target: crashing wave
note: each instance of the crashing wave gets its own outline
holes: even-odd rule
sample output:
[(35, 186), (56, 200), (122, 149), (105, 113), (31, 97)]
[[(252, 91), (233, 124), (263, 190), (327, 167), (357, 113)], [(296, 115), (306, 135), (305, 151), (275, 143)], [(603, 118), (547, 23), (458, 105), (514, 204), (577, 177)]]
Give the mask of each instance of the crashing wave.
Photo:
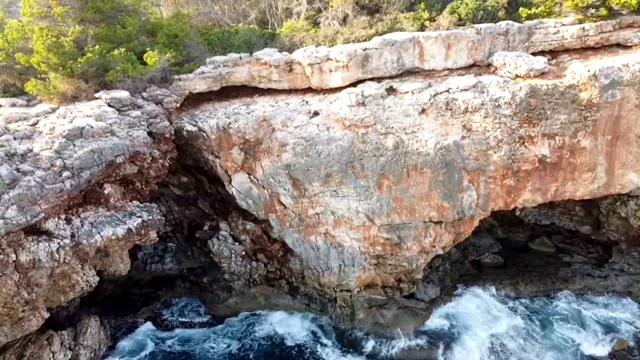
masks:
[[(328, 360), (383, 359), (400, 357), (412, 349), (423, 351), (422, 356), (446, 360), (584, 360), (608, 355), (616, 342), (622, 338), (634, 347), (634, 340), (640, 331), (640, 308), (632, 300), (614, 296), (577, 296), (565, 291), (554, 296), (526, 299), (515, 299), (501, 294), (493, 288), (472, 287), (458, 291), (453, 301), (435, 310), (430, 319), (411, 338), (383, 339), (365, 335), (354, 331), (348, 334), (351, 344), (347, 346), (342, 332), (335, 328), (327, 318), (303, 313), (261, 311), (243, 314), (227, 320), (224, 324), (209, 328), (160, 331), (150, 323), (146, 323), (120, 342), (109, 356), (108, 360), (164, 360), (185, 359), (204, 360), (277, 359)], [(195, 311), (194, 319), (205, 319), (205, 312)], [(201, 309), (192, 302), (181, 309)], [(352, 346), (355, 338), (359, 342), (358, 346)], [(181, 320), (185, 320), (183, 312), (179, 312)]]

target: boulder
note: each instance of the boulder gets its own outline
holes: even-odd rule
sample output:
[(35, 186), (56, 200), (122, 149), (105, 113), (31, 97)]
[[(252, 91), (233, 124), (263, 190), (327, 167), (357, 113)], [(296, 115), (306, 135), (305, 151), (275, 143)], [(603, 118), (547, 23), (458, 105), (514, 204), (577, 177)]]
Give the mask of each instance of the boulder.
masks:
[(529, 248), (536, 251), (546, 254), (555, 254), (556, 250), (555, 246), (551, 240), (545, 236), (537, 238), (536, 239), (528, 243)]
[(122, 90), (106, 90), (95, 94), (95, 97), (101, 99), (105, 102), (110, 106), (117, 110), (128, 110), (133, 100), (131, 95), (128, 91)]
[(546, 57), (538, 56), (533, 56), (526, 53), (518, 52), (514, 52), (498, 51), (488, 61), (497, 69), (496, 73), (501, 76), (512, 78), (520, 77), (525, 78), (535, 77), (548, 71), (549, 69), (548, 61)]

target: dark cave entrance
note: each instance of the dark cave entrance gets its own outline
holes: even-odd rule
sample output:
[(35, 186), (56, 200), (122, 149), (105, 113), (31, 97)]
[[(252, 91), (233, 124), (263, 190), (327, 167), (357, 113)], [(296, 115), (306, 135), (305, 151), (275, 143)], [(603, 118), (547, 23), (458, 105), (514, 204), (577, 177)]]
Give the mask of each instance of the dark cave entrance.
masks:
[(640, 295), (640, 258), (636, 250), (639, 231), (636, 214), (640, 200), (633, 195), (618, 195), (581, 201), (563, 201), (544, 204), (535, 207), (493, 212), (490, 216), (482, 220), (471, 235), (448, 252), (433, 259), (425, 270), (423, 280), (409, 297), (430, 303), (447, 299), (459, 286), (494, 286), (515, 296), (545, 296), (565, 290), (581, 293), (604, 293), (613, 292), (638, 299)]

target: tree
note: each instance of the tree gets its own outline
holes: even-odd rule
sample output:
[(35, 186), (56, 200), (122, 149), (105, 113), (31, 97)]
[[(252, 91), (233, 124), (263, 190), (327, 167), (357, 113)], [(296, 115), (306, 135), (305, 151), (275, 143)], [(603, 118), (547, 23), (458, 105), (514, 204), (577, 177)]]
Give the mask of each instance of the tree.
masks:
[(202, 54), (195, 36), (185, 15), (178, 12), (165, 20), (148, 5), (142, 5), (132, 0), (85, 0), (79, 3), (63, 2), (57, 0), (23, 0), (22, 20), (1, 20), (0, 55), (14, 69), (30, 69), (30, 79), (24, 83), (24, 89), (29, 93), (47, 100), (75, 100), (88, 97), (99, 89), (111, 87), (127, 79), (140, 78), (162, 67), (169, 66), (178, 72), (192, 70)]

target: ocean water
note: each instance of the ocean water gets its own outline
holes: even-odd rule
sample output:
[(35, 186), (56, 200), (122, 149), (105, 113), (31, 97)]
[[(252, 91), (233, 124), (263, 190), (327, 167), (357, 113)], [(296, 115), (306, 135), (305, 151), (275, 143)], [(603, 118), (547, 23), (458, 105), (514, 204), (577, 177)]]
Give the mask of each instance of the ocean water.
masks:
[[(521, 299), (514, 299), (502, 294), (494, 288), (471, 287), (459, 290), (452, 301), (434, 311), (431, 317), (413, 336), (391, 340), (368, 336), (355, 332), (336, 329), (327, 318), (309, 314), (277, 311), (264, 311), (242, 314), (215, 327), (195, 329), (176, 329), (172, 331), (159, 331), (149, 321), (120, 341), (112, 352), (106, 356), (108, 360), (256, 360), (281, 359), (285, 360), (390, 359), (406, 355), (408, 350), (413, 351), (413, 359), (466, 360), (587, 360), (606, 358), (615, 343), (620, 339), (626, 340), (635, 348), (635, 338), (640, 334), (640, 307), (630, 299), (614, 296), (577, 296), (565, 291), (552, 297)], [(175, 319), (177, 325), (184, 321), (205, 322), (209, 320), (202, 305), (195, 299), (179, 299), (161, 313), (169, 320)]]

